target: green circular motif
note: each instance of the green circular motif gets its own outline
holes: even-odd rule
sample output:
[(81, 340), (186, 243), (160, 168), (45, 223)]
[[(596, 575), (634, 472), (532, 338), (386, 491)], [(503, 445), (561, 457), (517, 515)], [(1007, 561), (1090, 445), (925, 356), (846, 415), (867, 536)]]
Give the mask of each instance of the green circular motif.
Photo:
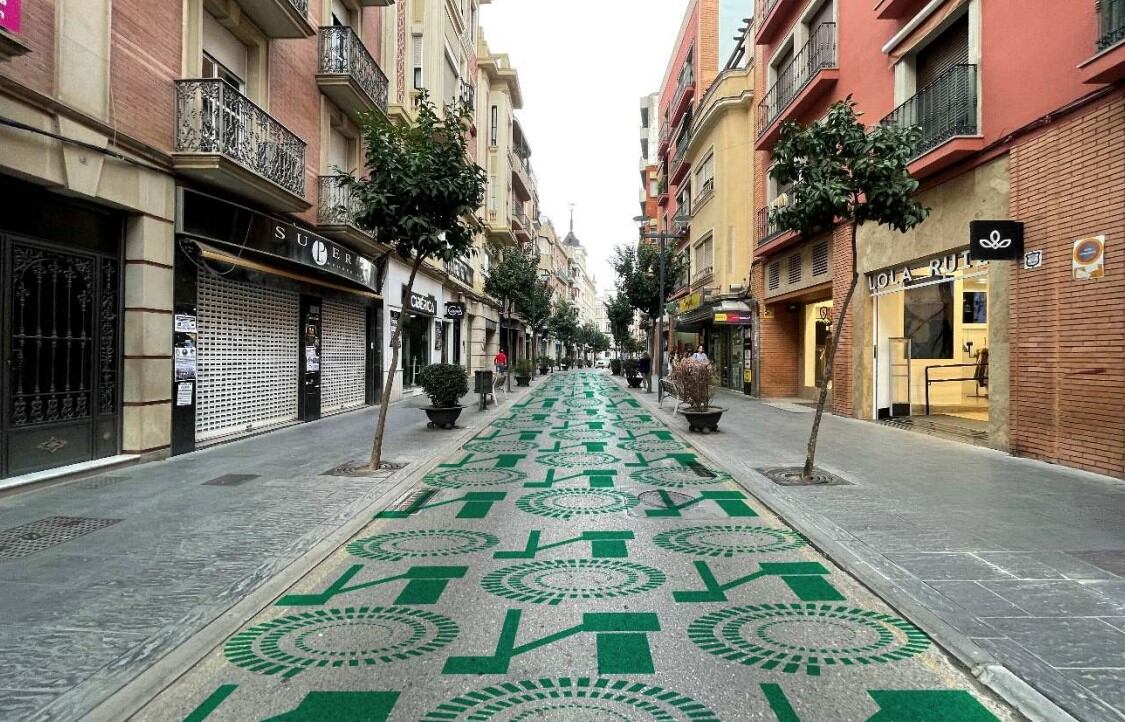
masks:
[(470, 467), (444, 470), (427, 475), (424, 481), (433, 486), (447, 488), (458, 488), (472, 486), (494, 486), (521, 481), (527, 478), (527, 474), (519, 470), (507, 468), (474, 468)]
[(588, 722), (720, 722), (718, 717), (708, 708), (691, 698), (666, 688), (629, 680), (609, 678), (539, 678), (539, 679), (503, 682), (457, 696), (421, 718), (422, 722), (487, 722), (491, 720), (510, 722)]
[(674, 440), (645, 439), (636, 440), (618, 443), (618, 448), (625, 450), (643, 453), (674, 452), (680, 451), (691, 448), (689, 444)]
[(488, 533), (468, 530), (448, 529), (429, 529), (392, 532), (355, 540), (346, 546), (347, 552), (356, 557), (385, 561), (399, 561), (405, 559), (454, 556), (486, 550), (499, 544), (498, 538)]
[(625, 512), (639, 504), (639, 500), (634, 495), (615, 490), (580, 488), (564, 488), (547, 490), (528, 494), (517, 500), (516, 504), (518, 508), (526, 512), (540, 516), (563, 519), (585, 516)]
[(529, 441), (494, 439), (485, 439), (481, 440), (472, 440), (463, 445), (462, 450), (484, 453), (520, 453), (536, 449), (538, 446), (537, 442)]
[(550, 436), (557, 439), (581, 442), (594, 442), (603, 441), (615, 437), (614, 432), (604, 429), (565, 429), (551, 432)]
[(928, 649), (929, 641), (922, 632), (905, 620), (875, 611), (827, 604), (805, 603), (733, 607), (709, 613), (693, 621), (688, 628), (688, 637), (704, 651), (740, 664), (791, 673), (805, 672), (817, 676), (824, 667), (881, 664), (914, 656)]
[(724, 472), (712, 469), (706, 470), (715, 476), (700, 475), (690, 468), (677, 465), (678, 466), (658, 467), (637, 470), (629, 476), (633, 481), (661, 488), (684, 488), (709, 485), (730, 480), (731, 476)]
[(545, 419), (543, 420), (524, 417), (526, 416), (513, 416), (495, 419), (492, 424), (500, 428), (531, 431), (541, 431), (550, 428), (551, 422)]
[(798, 533), (789, 529), (742, 525), (715, 525), (679, 528), (661, 532), (654, 537), (653, 543), (657, 546), (670, 551), (700, 556), (728, 558), (744, 554), (769, 553), (785, 551), (807, 546), (807, 541)]
[(548, 466), (564, 468), (579, 467), (602, 467), (614, 464), (621, 460), (617, 457), (607, 453), (593, 452), (553, 452), (538, 457), (537, 462)]
[(492, 594), (514, 600), (539, 604), (557, 605), (567, 600), (584, 599), (607, 599), (645, 593), (658, 587), (666, 581), (666, 574), (654, 568), (626, 561), (606, 559), (556, 559), (532, 562), (503, 568), (489, 573), (482, 581), (483, 588)]
[(459, 633), (457, 625), (445, 616), (408, 607), (363, 607), (316, 609), (258, 624), (235, 635), (224, 645), (224, 656), (233, 664), (267, 675), (280, 674), (287, 679), (307, 669), (351, 667), (386, 664), (409, 660), (444, 647), (453, 641)]

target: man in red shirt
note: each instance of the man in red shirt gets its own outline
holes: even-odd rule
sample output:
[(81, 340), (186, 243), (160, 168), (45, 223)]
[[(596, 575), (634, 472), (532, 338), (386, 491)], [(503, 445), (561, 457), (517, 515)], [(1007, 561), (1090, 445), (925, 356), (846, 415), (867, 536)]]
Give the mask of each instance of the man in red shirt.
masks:
[(494, 364), (498, 373), (506, 373), (506, 371), (508, 360), (505, 352), (503, 348), (501, 348), (495, 358)]

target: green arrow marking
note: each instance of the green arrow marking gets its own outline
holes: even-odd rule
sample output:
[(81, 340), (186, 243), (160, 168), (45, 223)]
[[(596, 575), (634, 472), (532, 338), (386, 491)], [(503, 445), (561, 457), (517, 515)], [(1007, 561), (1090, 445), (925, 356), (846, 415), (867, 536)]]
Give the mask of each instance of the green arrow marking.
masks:
[(399, 692), (365, 692), (346, 691), (342, 692), (311, 692), (307, 694), (298, 707), (290, 712), (263, 720), (263, 722), (386, 722), (390, 715), (399, 697)]
[(738, 518), (743, 517), (756, 517), (757, 513), (745, 503), (746, 495), (738, 491), (702, 491), (700, 496), (678, 505), (673, 503), (671, 495), (666, 490), (658, 490), (665, 508), (649, 509), (645, 511), (647, 517), (681, 517), (683, 510), (708, 501), (713, 501), (730, 517)]
[(463, 578), (468, 571), (468, 567), (460, 566), (415, 566), (410, 568), (403, 574), (353, 585), (346, 586), (351, 579), (364, 569), (364, 565), (358, 564), (352, 566), (347, 570), (323, 592), (314, 594), (299, 594), (287, 595), (278, 600), (276, 606), (321, 606), (337, 595), (353, 592), (393, 582), (407, 580), (407, 584), (394, 603), (409, 605), (431, 605), (436, 603), (447, 586), (450, 580)]
[(424, 497), (407, 509), (399, 511), (385, 511), (375, 515), (375, 519), (398, 519), (407, 518), (418, 513), (451, 504), (463, 504), (462, 509), (455, 517), (461, 519), (481, 519), (487, 517), (495, 503), (504, 500), (507, 492), (470, 492), (461, 497), (426, 505)]
[(591, 542), (591, 558), (597, 559), (618, 558), (628, 558), (627, 542), (635, 539), (634, 533), (630, 531), (584, 531), (577, 537), (545, 545), (540, 545), (541, 531), (530, 531), (525, 549), (517, 551), (499, 551), (494, 553), (494, 559), (534, 559), (539, 552), (579, 543)]
[(612, 469), (605, 469), (599, 470), (587, 469), (564, 477), (556, 477), (557, 468), (548, 468), (545, 481), (535, 482), (525, 482), (524, 488), (552, 488), (555, 484), (579, 478), (588, 478), (589, 488), (613, 488), (615, 483), (616, 471)]
[[(979, 701), (965, 690), (869, 690), (869, 694), (880, 708), (873, 716), (867, 718), (866, 722), (999, 722), (998, 718), (994, 715)], [(764, 683), (759, 686), (778, 722), (802, 722), (779, 684)]]
[(694, 565), (706, 588), (706, 591), (673, 591), (674, 601), (688, 603), (729, 601), (726, 592), (762, 578), (772, 576), (779, 577), (801, 601), (840, 601), (846, 598), (823, 577), (831, 572), (817, 562), (761, 563), (758, 571), (723, 584), (718, 582), (706, 561), (695, 561)]
[[(523, 454), (507, 454), (503, 453), (492, 456), (488, 456), (481, 458), (478, 454), (468, 453), (460, 462), (438, 464), (438, 468), (462, 468), (472, 463), (474, 468), (515, 468), (522, 459), (527, 457)], [(490, 466), (487, 462), (492, 462)]]

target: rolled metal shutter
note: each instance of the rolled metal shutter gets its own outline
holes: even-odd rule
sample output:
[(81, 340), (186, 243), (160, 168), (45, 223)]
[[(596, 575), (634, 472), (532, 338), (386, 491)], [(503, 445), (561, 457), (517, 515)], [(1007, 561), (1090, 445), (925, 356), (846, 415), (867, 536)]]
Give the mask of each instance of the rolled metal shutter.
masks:
[(200, 441), (250, 434), (263, 428), (295, 421), (298, 416), (298, 364), (299, 294), (233, 281), (212, 275), (201, 275), (198, 282), (198, 345), (196, 439)]
[(323, 306), (321, 388), (321, 414), (328, 415), (364, 405), (366, 401), (366, 311), (365, 306), (334, 301), (324, 301)]

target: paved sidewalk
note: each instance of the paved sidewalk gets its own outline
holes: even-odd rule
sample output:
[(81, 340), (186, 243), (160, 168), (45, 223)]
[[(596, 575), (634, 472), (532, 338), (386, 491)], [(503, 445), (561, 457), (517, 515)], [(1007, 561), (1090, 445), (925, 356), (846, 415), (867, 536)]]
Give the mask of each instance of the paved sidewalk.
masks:
[[(772, 406), (723, 391), (714, 402), (728, 408), (718, 434), (686, 436), (701, 449), (733, 467), (743, 485), (830, 554), (984, 676), (1000, 674), (999, 686), (1011, 686), (998, 662), (1080, 720), (1092, 722), (1125, 721), (1125, 482), (861, 421), (825, 415), (820, 436), (817, 464), (852, 481), (848, 486), (780, 487), (767, 480), (757, 469), (801, 465), (813, 413), (795, 404)], [(667, 402), (660, 417), (686, 433), (686, 422), (673, 419)], [(641, 395), (655, 406), (656, 395)]]
[[(472, 430), (438, 431), (426, 429), (422, 396), (393, 404), (389, 412), (384, 459), (409, 463), (405, 469), (376, 479), (323, 475), (346, 461), (367, 459), (377, 408), (358, 411), (169, 459), (128, 468), (95, 477), (0, 497), (0, 532), (52, 517), (90, 518), (93, 531), (53, 546), (58, 536), (20, 533), (27, 539), (0, 543), (0, 720), (75, 719), (279, 573), (303, 573), (294, 562), (370, 507), (393, 500), (392, 492), (419, 467), (457, 447)], [(474, 407), (466, 408), (457, 424), (466, 429), (478, 429), (489, 419), (508, 411), (526, 389), (514, 390), (510, 399), (482, 414)], [(204, 483), (226, 475), (253, 475), (216, 486)], [(57, 526), (53, 534), (67, 534), (83, 527)]]

